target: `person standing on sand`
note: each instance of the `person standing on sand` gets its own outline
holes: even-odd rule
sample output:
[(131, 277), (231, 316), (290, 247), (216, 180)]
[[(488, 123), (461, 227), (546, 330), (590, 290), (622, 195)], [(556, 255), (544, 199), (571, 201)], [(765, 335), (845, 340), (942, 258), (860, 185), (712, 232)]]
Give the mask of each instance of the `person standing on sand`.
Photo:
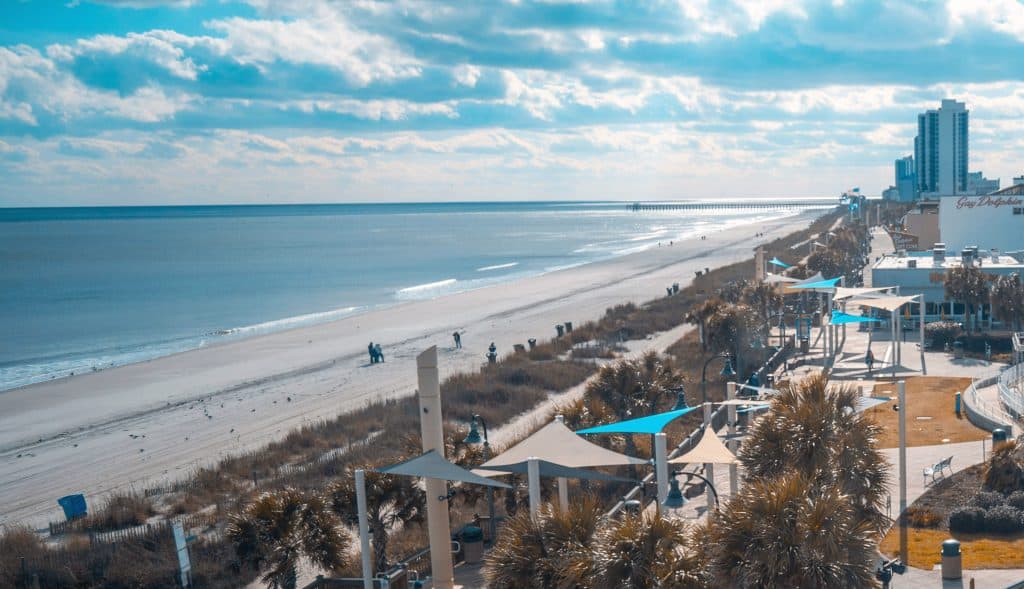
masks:
[(456, 349), (460, 349), (462, 348), (461, 341), (461, 334), (457, 331), (452, 334), (454, 339), (455, 347)]
[(374, 365), (377, 361), (377, 353), (374, 345), (371, 341), (368, 345), (368, 351), (370, 358), (370, 363)]
[(384, 355), (382, 351), (381, 345), (379, 343), (374, 346), (375, 353), (378, 361), (382, 363), (384, 362)]

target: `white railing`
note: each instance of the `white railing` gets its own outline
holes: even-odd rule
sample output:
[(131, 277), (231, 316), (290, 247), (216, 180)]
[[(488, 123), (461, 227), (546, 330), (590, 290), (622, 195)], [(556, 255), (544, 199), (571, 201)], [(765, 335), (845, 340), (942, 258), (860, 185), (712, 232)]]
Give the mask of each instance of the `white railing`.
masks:
[(1007, 413), (999, 403), (986, 400), (980, 395), (978, 389), (999, 383), (999, 376), (992, 376), (982, 379), (974, 380), (963, 393), (963, 400), (967, 410), (972, 410), (988, 420), (1003, 425), (1010, 425), (1015, 422), (1014, 417)]
[(1024, 417), (1024, 394), (1021, 390), (1021, 384), (1024, 379), (1024, 364), (1016, 364), (1003, 371), (998, 380), (999, 395), (999, 399), (1003, 406), (1008, 411), (1018, 418)]

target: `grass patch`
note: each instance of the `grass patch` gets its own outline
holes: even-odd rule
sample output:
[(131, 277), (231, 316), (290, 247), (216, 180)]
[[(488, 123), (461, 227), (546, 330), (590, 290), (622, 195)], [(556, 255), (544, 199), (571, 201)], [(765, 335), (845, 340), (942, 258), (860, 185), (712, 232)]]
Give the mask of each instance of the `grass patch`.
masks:
[[(953, 537), (961, 542), (962, 564), (964, 569), (1003, 569), (1024, 568), (1024, 534), (1009, 536), (997, 536), (985, 534), (951, 534), (948, 530), (913, 528), (908, 528), (908, 564), (914, 567), (930, 570), (936, 565), (941, 563), (941, 543)], [(899, 528), (894, 526), (885, 537), (880, 546), (881, 552), (891, 558), (899, 552)]]
[[(908, 446), (925, 446), (987, 439), (990, 434), (972, 424), (963, 411), (959, 417), (955, 413), (954, 397), (956, 392), (962, 392), (972, 383), (970, 378), (918, 376), (906, 379), (906, 417)], [(898, 426), (899, 413), (893, 410), (896, 400), (871, 408), (867, 412), (884, 430), (878, 442), (880, 448), (898, 448), (899, 439)], [(875, 385), (875, 395), (897, 397), (896, 386), (890, 383), (881, 383)]]

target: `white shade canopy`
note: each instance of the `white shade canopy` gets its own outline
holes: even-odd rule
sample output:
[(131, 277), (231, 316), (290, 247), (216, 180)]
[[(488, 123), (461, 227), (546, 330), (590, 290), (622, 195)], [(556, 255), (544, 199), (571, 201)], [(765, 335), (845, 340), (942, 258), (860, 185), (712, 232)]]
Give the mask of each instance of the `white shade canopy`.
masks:
[(709, 428), (705, 428), (704, 433), (696, 446), (686, 453), (668, 462), (672, 464), (710, 463), (715, 464), (733, 464), (738, 462), (736, 456), (723, 444), (714, 431)]
[(526, 463), (529, 459), (534, 458), (554, 464), (572, 468), (583, 468), (605, 466), (638, 465), (648, 465), (649, 461), (624, 455), (589, 442), (569, 429), (561, 422), (553, 421), (501, 454), (481, 465), (478, 469), (487, 470), (508, 470)]
[(835, 301), (839, 301), (872, 293), (881, 292), (894, 287), (859, 288), (837, 287), (832, 298)]
[[(756, 405), (766, 405), (770, 404), (770, 401), (763, 400), (737, 399), (731, 399), (721, 402), (717, 402), (714, 404), (722, 406), (733, 406)], [(777, 393), (776, 389), (766, 389)]]
[(891, 296), (872, 298), (854, 298), (847, 301), (848, 305), (864, 306), (889, 311), (895, 311), (907, 303), (915, 301), (919, 295), (913, 295), (909, 296)]
[(795, 278), (783, 275), (768, 273), (764, 279), (763, 282), (767, 284), (794, 284), (800, 281)]
[(381, 473), (430, 478), (442, 480), (463, 482), (502, 488), (512, 488), (508, 485), (479, 476), (448, 461), (433, 449), (421, 455), (392, 465), (375, 469), (376, 471)]

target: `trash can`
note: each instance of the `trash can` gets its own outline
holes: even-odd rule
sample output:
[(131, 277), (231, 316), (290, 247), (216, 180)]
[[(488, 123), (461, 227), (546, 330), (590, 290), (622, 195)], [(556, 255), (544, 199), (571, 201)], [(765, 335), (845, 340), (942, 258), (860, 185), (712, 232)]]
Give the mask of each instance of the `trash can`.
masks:
[(962, 359), (964, 356), (964, 343), (961, 341), (955, 341), (953, 344), (953, 349), (954, 359)]
[(960, 390), (955, 393), (955, 412), (958, 417), (961, 415), (962, 403), (961, 394)]
[(481, 562), (483, 555), (483, 530), (478, 526), (467, 525), (462, 530), (461, 537), (464, 559), (467, 564), (475, 564)]
[(562, 324), (558, 324), (555, 326), (557, 334), (557, 337), (562, 337), (564, 334), (564, 327)]
[(992, 441), (993, 449), (995, 449), (997, 445), (1008, 441), (1008, 435), (1007, 431), (1001, 428), (996, 428), (992, 430)]
[(529, 347), (530, 351), (531, 350), (535, 349), (537, 341), (535, 338), (530, 338), (527, 340)]
[(565, 332), (570, 334), (573, 330), (573, 326), (572, 322), (565, 322), (564, 324)]
[(960, 542), (954, 539), (948, 539), (942, 543), (941, 572), (942, 579), (960, 579), (962, 576), (962, 560)]
[(59, 498), (56, 502), (61, 506), (68, 521), (87, 515), (87, 509), (84, 495), (80, 494), (74, 494)]
[(809, 339), (801, 339), (800, 342), (800, 350), (801, 354), (808, 354), (809, 352)]

